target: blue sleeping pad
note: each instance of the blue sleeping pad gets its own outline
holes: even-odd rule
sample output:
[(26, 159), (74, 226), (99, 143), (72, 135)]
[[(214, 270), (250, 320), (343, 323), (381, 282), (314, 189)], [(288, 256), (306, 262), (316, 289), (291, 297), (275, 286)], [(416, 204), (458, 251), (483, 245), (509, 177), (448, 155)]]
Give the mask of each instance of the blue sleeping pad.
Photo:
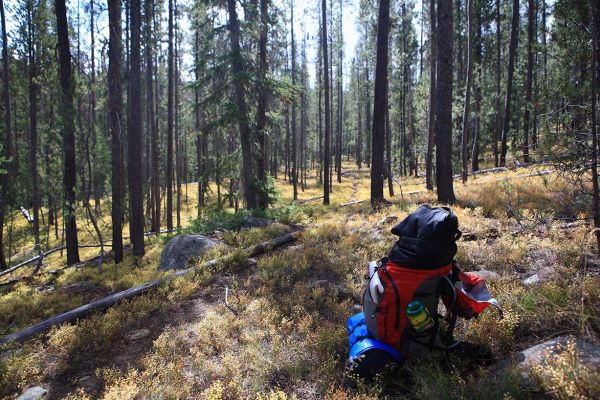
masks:
[[(389, 361), (400, 362), (403, 358), (400, 352), (392, 346), (381, 342), (372, 337), (368, 331), (365, 321), (364, 314), (361, 312), (350, 317), (347, 321), (347, 329), (349, 333), (349, 344), (350, 348), (349, 355), (349, 360), (351, 367), (357, 360), (359, 364), (369, 364), (369, 371), (363, 371), (369, 375), (381, 365), (381, 371)], [(356, 368), (360, 376), (364, 374), (360, 372), (360, 368)]]

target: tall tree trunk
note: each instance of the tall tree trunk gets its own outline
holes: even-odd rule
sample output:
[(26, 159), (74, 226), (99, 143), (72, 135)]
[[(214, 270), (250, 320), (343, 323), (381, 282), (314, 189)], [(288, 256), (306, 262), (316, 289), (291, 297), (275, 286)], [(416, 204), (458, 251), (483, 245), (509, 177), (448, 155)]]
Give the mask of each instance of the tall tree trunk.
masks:
[(0, 17), (2, 32), (2, 52), (3, 74), (3, 92), (2, 97), (4, 109), (4, 135), (2, 148), (0, 154), (0, 164), (2, 168), (6, 169), (6, 173), (0, 175), (0, 270), (6, 269), (7, 265), (4, 250), (4, 243), (3, 239), (5, 214), (7, 205), (9, 198), (8, 190), (10, 184), (11, 168), (13, 152), (12, 145), (11, 104), (10, 91), (10, 74), (9, 65), (8, 42), (6, 27), (4, 4), (4, 0), (0, 0)]
[(524, 137), (523, 146), (523, 160), (525, 164), (529, 164), (529, 140), (530, 118), (531, 108), (533, 107), (532, 100), (533, 63), (533, 44), (534, 22), (534, 0), (528, 0), (528, 16), (527, 39), (527, 68), (525, 92), (525, 105), (523, 127), (523, 133)]
[(379, 5), (378, 27), (377, 34), (377, 55), (375, 79), (375, 90), (373, 116), (372, 139), (371, 172), (371, 204), (374, 208), (380, 203), (384, 201), (383, 192), (384, 164), (385, 122), (385, 117), (387, 105), (388, 80), (387, 82), (388, 64), (389, 19), (390, 5), (390, 0), (380, 0)]
[(141, 7), (140, 0), (130, 0), (131, 23), (130, 70), (130, 96), (128, 126), (128, 180), (129, 186), (130, 234), (134, 257), (144, 255), (144, 220), (142, 178), (142, 155), (140, 149), (142, 149), (142, 113), (140, 53), (141, 13)]
[(507, 77), (507, 81), (504, 111), (503, 125), (501, 147), (500, 166), (506, 166), (507, 143), (508, 135), (510, 130), (511, 112), (511, 103), (513, 88), (514, 64), (516, 52), (518, 44), (519, 16), (519, 0), (513, 0), (510, 44), (509, 49), (509, 59)]
[(176, 194), (176, 225), (179, 230), (181, 227), (181, 198), (182, 190), (181, 186), (182, 182), (182, 162), (180, 130), (180, 113), (179, 90), (180, 83), (179, 62), (179, 38), (178, 15), (178, 5), (177, 0), (174, 0), (174, 78), (174, 109), (175, 151)]
[(482, 6), (480, 0), (470, 0), (475, 2), (475, 8), (476, 26), (473, 59), (476, 77), (474, 81), (475, 113), (475, 127), (473, 135), (471, 163), (472, 171), (474, 172), (479, 170), (479, 154), (481, 123), (481, 100), (482, 102), (481, 86), (483, 81), (482, 72), (482, 37), (481, 14)]
[(240, 45), (240, 29), (235, 0), (228, 0), (230, 42), (232, 54), (231, 65), (232, 69), (235, 94), (235, 101), (237, 108), (240, 139), (242, 154), (242, 179), (245, 203), (247, 209), (253, 209), (257, 208), (255, 184), (255, 176), (253, 170), (254, 163), (252, 150), (253, 142), (248, 121), (248, 109), (245, 97), (245, 91), (243, 81), (244, 68), (242, 63)]
[(154, 0), (145, 0), (145, 32), (146, 84), (146, 127), (150, 137), (150, 169), (151, 215), (151, 232), (160, 232), (160, 194), (159, 150), (158, 143), (158, 134), (155, 122), (154, 87), (154, 80), (153, 62), (154, 64), (153, 52), (154, 42), (152, 32), (152, 27), (154, 15)]
[(385, 136), (386, 144), (385, 146), (386, 156), (385, 175), (387, 178), (389, 196), (393, 198), (394, 194), (393, 180), (392, 169), (391, 140), (392, 136), (391, 128), (389, 118), (389, 107), (386, 107), (385, 114)]
[(66, 239), (67, 265), (72, 265), (79, 262), (78, 241), (75, 209), (76, 199), (75, 195), (76, 175), (75, 136), (75, 130), (74, 119), (75, 111), (73, 103), (74, 84), (71, 67), (71, 59), (68, 29), (67, 13), (65, 0), (55, 0), (55, 9), (57, 24), (59, 74), (61, 86), (61, 110), (63, 125), (63, 139), (64, 173), (63, 177), (64, 189), (64, 218)]
[(462, 138), (462, 149), (461, 153), (462, 159), (462, 182), (466, 184), (468, 173), (468, 155), (469, 129), (470, 124), (469, 120), (470, 112), (471, 91), (473, 70), (473, 49), (473, 37), (472, 4), (473, 0), (467, 0), (467, 25), (468, 29), (467, 46), (467, 74), (465, 88), (465, 95), (463, 115)]
[(452, 18), (452, 2), (445, 0), (437, 0), (437, 46), (436, 109), (436, 163), (437, 193), (439, 202), (452, 203), (456, 200), (453, 189), (452, 152), (452, 71), (453, 67)]
[(323, 180), (324, 184), (323, 189), (324, 190), (323, 205), (330, 205), (330, 163), (331, 159), (330, 154), (330, 143), (331, 121), (330, 110), (329, 106), (330, 102), (329, 66), (328, 51), (327, 18), (327, 0), (322, 0), (322, 30), (321, 39), (323, 62), (323, 73), (324, 81), (323, 83), (325, 92), (324, 96), (325, 108), (324, 150), (324, 165)]
[(599, 177), (598, 170), (598, 133), (597, 129), (598, 117), (598, 87), (600, 84), (600, 66), (599, 62), (600, 52), (600, 8), (595, 0), (591, 2), (592, 26), (592, 71), (591, 75), (592, 103), (592, 164), (593, 204), (593, 214), (597, 248), (600, 254), (600, 189), (598, 181)]
[(122, 178), (123, 172), (121, 151), (122, 147), (122, 81), (121, 77), (122, 53), (121, 0), (108, 0), (109, 22), (109, 58), (108, 83), (109, 105), (109, 118), (111, 137), (112, 194), (112, 247), (116, 264), (123, 260), (122, 228), (123, 216), (123, 195)]
[(343, 120), (343, 0), (339, 0), (340, 11), (339, 24), (339, 35), (340, 41), (338, 44), (339, 47), (338, 52), (338, 65), (337, 72), (338, 100), (337, 109), (338, 107), (337, 128), (337, 138), (336, 140), (337, 144), (336, 157), (337, 179), (338, 184), (342, 182), (341, 175), (342, 152)]
[(167, 68), (168, 86), (167, 109), (167, 154), (166, 177), (166, 210), (167, 230), (173, 230), (173, 142), (173, 126), (174, 86), (173, 78), (174, 80), (173, 58), (174, 54), (173, 45), (173, 0), (168, 0), (168, 53)]
[(501, 100), (501, 23), (500, 4), (500, 0), (496, 0), (496, 51), (495, 74), (496, 82), (495, 80), (496, 90), (495, 104), (496, 116), (494, 130), (493, 129), (492, 147), (494, 155), (495, 167), (499, 167), (499, 157), (498, 140), (500, 139), (502, 132), (502, 115), (500, 98)]
[(365, 139), (366, 144), (365, 155), (365, 160), (367, 167), (371, 168), (371, 149), (372, 141), (371, 106), (371, 91), (369, 75), (369, 65), (367, 60), (365, 68), (365, 90), (366, 94), (365, 111), (366, 118), (365, 132), (367, 136)]
[(362, 118), (361, 89), (362, 88), (360, 76), (360, 67), (358, 61), (356, 64), (356, 74), (357, 84), (356, 99), (357, 121), (357, 133), (356, 156), (356, 163), (359, 170), (362, 168), (362, 158), (363, 136), (363, 122)]
[[(293, 189), (293, 200), (297, 200), (298, 196), (298, 178), (297, 163), (298, 159), (297, 150), (297, 100), (295, 95), (291, 107), (292, 107), (291, 132), (291, 147), (292, 145), (291, 154), (291, 169)], [(291, 77), (292, 85), (296, 85), (296, 51), (294, 29), (294, 13), (293, 2), (291, 3), (291, 17), (290, 21), (291, 27)]]
[(32, 182), (32, 196), (33, 218), (32, 225), (34, 236), (36, 251), (40, 251), (39, 230), (39, 219), (40, 197), (38, 168), (37, 157), (37, 143), (38, 139), (37, 130), (37, 93), (38, 89), (37, 78), (37, 60), (36, 56), (37, 36), (34, 19), (35, 6), (32, 1), (28, 1), (27, 6), (27, 25), (28, 76), (29, 122), (28, 133), (29, 131), (29, 157), (30, 171)]
[(435, 139), (436, 95), (436, 74), (437, 52), (437, 33), (436, 0), (430, 0), (430, 80), (429, 103), (429, 120), (426, 159), (426, 186), (427, 190), (433, 190), (434, 185), (433, 172), (433, 155)]
[(266, 130), (267, 120), (266, 116), (268, 96), (266, 82), (268, 71), (267, 51), (268, 29), (268, 6), (269, 0), (260, 0), (260, 23), (259, 46), (259, 73), (258, 96), (256, 124), (258, 146), (257, 163), (257, 178), (260, 183), (260, 190), (258, 191), (257, 206), (261, 209), (266, 209), (269, 204), (269, 197), (266, 191), (268, 159), (267, 148), (267, 144), (268, 136)]

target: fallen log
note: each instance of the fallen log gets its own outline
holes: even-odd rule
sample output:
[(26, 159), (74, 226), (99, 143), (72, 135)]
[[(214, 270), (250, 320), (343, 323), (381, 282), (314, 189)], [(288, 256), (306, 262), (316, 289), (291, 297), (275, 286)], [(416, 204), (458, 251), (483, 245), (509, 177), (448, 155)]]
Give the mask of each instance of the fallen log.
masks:
[(325, 197), (322, 195), (320, 196), (315, 197), (305, 200), (299, 201), (298, 204), (300, 205), (309, 203), (323, 199)]
[(343, 207), (358, 204), (365, 202), (367, 200), (354, 200), (352, 201), (340, 204), (339, 205), (338, 207)]
[[(56, 315), (48, 319), (33, 325), (18, 332), (0, 338), (0, 346), (13, 341), (20, 342), (24, 341), (38, 334), (47, 330), (55, 325), (76, 320), (87, 316), (93, 312), (105, 309), (123, 300), (129, 299), (144, 293), (153, 288), (176, 277), (182, 276), (194, 271), (198, 268), (208, 268), (216, 265), (227, 257), (227, 255), (206, 262), (199, 266), (193, 267), (178, 271), (164, 278), (156, 279), (120, 292), (115, 293), (67, 312)], [(259, 244), (249, 249), (249, 254), (248, 258), (267, 252), (297, 240), (302, 231), (296, 231)]]

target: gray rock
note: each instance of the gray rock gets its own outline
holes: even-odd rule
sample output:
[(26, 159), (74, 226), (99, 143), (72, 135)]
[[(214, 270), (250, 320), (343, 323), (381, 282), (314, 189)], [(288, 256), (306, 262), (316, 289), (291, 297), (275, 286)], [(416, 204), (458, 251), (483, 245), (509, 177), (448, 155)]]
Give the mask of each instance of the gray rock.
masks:
[(528, 286), (533, 285), (539, 284), (542, 281), (539, 275), (537, 274), (535, 274), (523, 280), (523, 284)]
[(471, 273), (487, 281), (491, 281), (496, 280), (500, 277), (499, 274), (493, 271), (482, 269), (483, 270), (475, 271), (469, 271), (469, 273)]
[(37, 400), (42, 398), (47, 394), (48, 390), (44, 388), (39, 386), (35, 386), (27, 389), (16, 399), (19, 400)]
[(147, 329), (142, 329), (138, 330), (135, 330), (128, 333), (127, 337), (130, 341), (134, 341), (142, 339), (150, 335), (150, 331)]
[(207, 251), (209, 249), (216, 246), (218, 242), (205, 236), (199, 235), (178, 235), (171, 240), (164, 248), (161, 255), (161, 260), (159, 269), (163, 270), (172, 269), (184, 269), (188, 267), (188, 262), (193, 259), (202, 257)]
[(399, 219), (398, 216), (392, 215), (388, 215), (390, 216), (387, 216), (380, 221), (378, 222), (377, 227), (381, 227), (380, 228), (388, 224), (395, 222)]
[(249, 216), (247, 216), (243, 218), (243, 228), (265, 227), (271, 224), (272, 223), (271, 221), (264, 218)]
[(65, 286), (64, 289), (65, 290), (69, 293), (82, 293), (87, 291), (99, 289), (99, 288), (95, 282), (91, 281), (79, 281), (81, 282), (76, 282)]
[(523, 378), (530, 383), (533, 383), (530, 374), (532, 368), (537, 368), (538, 371), (542, 371), (541, 379), (544, 379), (543, 372), (545, 367), (549, 365), (554, 357), (562, 353), (568, 348), (569, 344), (574, 344), (577, 354), (578, 360), (578, 364), (590, 368), (595, 368), (600, 374), (600, 348), (594, 344), (583, 339), (569, 335), (565, 335), (547, 341), (529, 348), (517, 354), (516, 363), (521, 370)]

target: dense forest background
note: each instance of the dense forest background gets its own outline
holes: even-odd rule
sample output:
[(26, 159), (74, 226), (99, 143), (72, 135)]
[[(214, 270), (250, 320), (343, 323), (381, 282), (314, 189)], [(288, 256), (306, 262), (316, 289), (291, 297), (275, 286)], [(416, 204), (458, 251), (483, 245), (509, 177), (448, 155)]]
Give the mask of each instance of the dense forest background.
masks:
[[(110, 240), (115, 261), (123, 259), (123, 225), (128, 226), (134, 255), (144, 254), (144, 233), (181, 227), (181, 203), (188, 200), (188, 182), (198, 182), (197, 209), (200, 216), (205, 207), (266, 209), (278, 199), (273, 180), (283, 176), (293, 188), (293, 200), (306, 188), (308, 176), (317, 176), (326, 205), (344, 178), (343, 161), (371, 170), (371, 201), (374, 207), (383, 202), (385, 185), (391, 198), (404, 177), (425, 175), (428, 190), (436, 188), (441, 202), (454, 202), (453, 174), (461, 174), (463, 183), (472, 173), (485, 168), (553, 162), (571, 175), (571, 181), (581, 189), (591, 217), (598, 214), (596, 111), (597, 63), (592, 62), (598, 44), (597, 1), (544, 0), (388, 1), (323, 1), (305, 5), (264, 0), (234, 1), (72, 1), (18, 0), (2, 2), (2, 172), (0, 214), (0, 268), (5, 269), (13, 252), (5, 236), (17, 209), (29, 220), (37, 252), (47, 249), (51, 234), (66, 244), (68, 264), (78, 263), (78, 218), (90, 221), (98, 244)], [(104, 237), (96, 221), (111, 212), (112, 238)], [(351, 43), (343, 36), (350, 31)]]

